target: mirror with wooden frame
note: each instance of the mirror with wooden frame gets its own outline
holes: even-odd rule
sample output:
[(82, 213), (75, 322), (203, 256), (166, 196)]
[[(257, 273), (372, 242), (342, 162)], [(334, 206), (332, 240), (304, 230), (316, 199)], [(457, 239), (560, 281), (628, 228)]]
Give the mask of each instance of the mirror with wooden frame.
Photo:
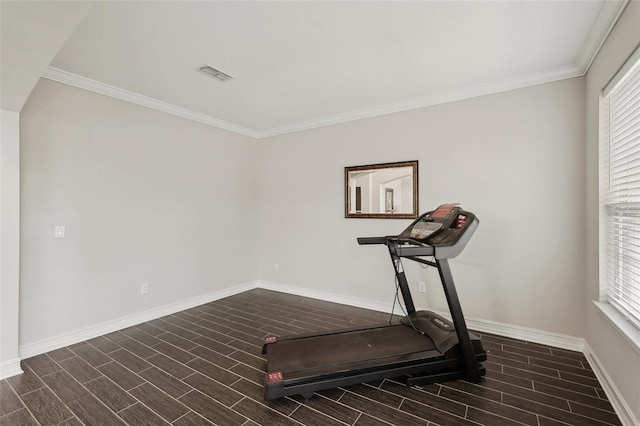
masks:
[(418, 217), (418, 161), (401, 162), (345, 167), (345, 218), (381, 218), (414, 219)]

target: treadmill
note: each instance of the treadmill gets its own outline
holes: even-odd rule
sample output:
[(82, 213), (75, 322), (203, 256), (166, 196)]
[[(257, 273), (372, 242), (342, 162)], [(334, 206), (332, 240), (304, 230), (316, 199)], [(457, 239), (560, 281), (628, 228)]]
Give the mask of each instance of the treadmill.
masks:
[[(264, 400), (270, 400), (291, 395), (300, 395), (309, 399), (315, 391), (388, 378), (401, 379), (409, 386), (459, 379), (480, 382), (486, 370), (481, 364), (487, 357), (479, 338), (468, 332), (458, 298), (448, 260), (459, 255), (469, 241), (479, 222), (474, 214), (464, 210), (456, 204), (445, 204), (420, 216), (399, 235), (382, 237), (360, 237), (357, 242), (361, 245), (381, 244), (387, 246), (407, 315), (399, 321), (370, 326), (280, 337), (272, 336), (265, 338), (262, 353), (267, 355), (267, 371), (264, 388)], [(430, 311), (416, 311), (402, 264), (403, 258), (437, 268), (452, 317), (452, 321)]]

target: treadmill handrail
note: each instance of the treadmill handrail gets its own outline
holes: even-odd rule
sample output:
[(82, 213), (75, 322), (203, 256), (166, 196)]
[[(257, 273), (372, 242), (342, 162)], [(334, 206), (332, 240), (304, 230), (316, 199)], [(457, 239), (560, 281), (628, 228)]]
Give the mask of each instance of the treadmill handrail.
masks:
[(386, 236), (382, 237), (357, 237), (358, 244), (363, 245), (372, 245), (376, 244), (381, 245), (385, 245), (391, 242), (397, 245), (402, 244), (406, 244), (418, 246), (427, 246), (431, 247), (430, 245), (416, 239), (397, 236)]
[(389, 237), (358, 237), (357, 240), (360, 245), (381, 244), (386, 244), (387, 242), (387, 238)]
[(436, 252), (436, 248), (432, 246), (399, 246), (395, 249), (399, 257), (408, 258), (412, 257), (427, 256), (434, 256)]
[(396, 252), (399, 257), (406, 258), (425, 256), (433, 256), (437, 259), (445, 259), (457, 257), (464, 249), (474, 233), (479, 224), (479, 220), (475, 216), (471, 216), (465, 231), (455, 243), (450, 245), (430, 245), (423, 241), (407, 237), (396, 236), (376, 237), (358, 237), (357, 240), (360, 245), (384, 244), (388, 246), (394, 246)]

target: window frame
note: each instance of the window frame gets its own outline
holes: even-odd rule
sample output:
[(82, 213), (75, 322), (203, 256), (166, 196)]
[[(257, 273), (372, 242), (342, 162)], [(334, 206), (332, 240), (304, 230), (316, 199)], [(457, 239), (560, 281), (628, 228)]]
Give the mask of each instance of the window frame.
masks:
[[(640, 349), (640, 308), (634, 307), (629, 302), (629, 309), (619, 300), (625, 298), (613, 293), (619, 285), (612, 285), (611, 269), (614, 262), (628, 272), (634, 272), (640, 277), (640, 261), (634, 266), (632, 262), (620, 261), (616, 256), (621, 252), (626, 252), (630, 239), (640, 240), (640, 202), (632, 196), (624, 196), (622, 200), (611, 195), (619, 195), (619, 192), (611, 191), (611, 140), (611, 123), (616, 121), (615, 112), (612, 107), (612, 97), (616, 95), (619, 88), (633, 79), (637, 79), (632, 87), (640, 89), (640, 46), (629, 58), (602, 91), (599, 106), (599, 169), (600, 183), (599, 190), (600, 272), (600, 299), (596, 304)], [(634, 304), (640, 305), (640, 278), (638, 284), (622, 283), (623, 288)], [(630, 208), (638, 218), (635, 224), (632, 216), (613, 216), (612, 211), (619, 211)], [(640, 147), (640, 138), (632, 137), (632, 145)], [(626, 162), (625, 170), (637, 168)], [(617, 160), (625, 156), (617, 153)], [(635, 120), (629, 122), (635, 124)]]

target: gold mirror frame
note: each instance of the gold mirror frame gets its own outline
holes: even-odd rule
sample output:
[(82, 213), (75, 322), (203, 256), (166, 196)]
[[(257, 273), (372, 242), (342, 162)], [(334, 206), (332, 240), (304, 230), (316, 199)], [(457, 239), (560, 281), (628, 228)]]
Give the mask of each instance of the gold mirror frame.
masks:
[[(345, 218), (372, 218), (395, 219), (415, 219), (418, 215), (418, 161), (412, 161), (345, 167), (344, 175), (345, 189)], [(402, 178), (404, 191), (398, 188), (397, 182), (394, 189), (386, 186), (395, 186), (384, 181), (376, 184), (376, 188), (368, 188), (364, 190), (368, 195), (369, 205), (376, 204), (380, 207), (362, 208), (362, 189), (350, 184), (360, 177), (367, 176), (370, 182), (374, 181), (376, 177), (384, 179), (384, 176), (393, 176), (395, 171), (397, 176), (393, 181), (398, 181)], [(408, 175), (404, 175), (406, 167)], [(411, 206), (407, 205), (411, 199)], [(411, 192), (408, 196), (405, 192)], [(384, 189), (384, 195), (381, 194)]]

